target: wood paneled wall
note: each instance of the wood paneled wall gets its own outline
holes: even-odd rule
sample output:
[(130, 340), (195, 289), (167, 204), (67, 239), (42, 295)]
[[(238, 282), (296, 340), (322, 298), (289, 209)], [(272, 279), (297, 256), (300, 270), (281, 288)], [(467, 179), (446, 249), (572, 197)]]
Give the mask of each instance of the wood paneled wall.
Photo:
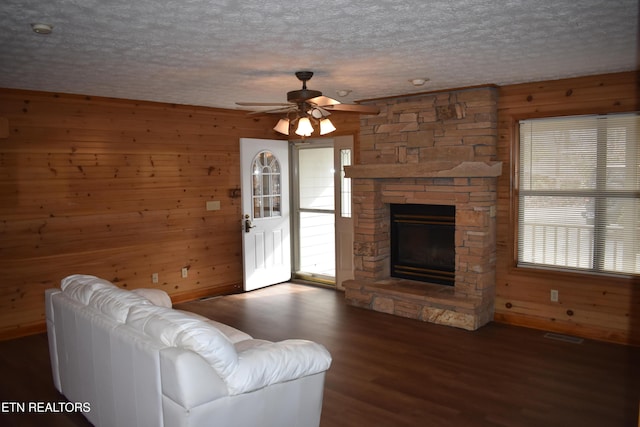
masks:
[[(640, 345), (640, 278), (621, 278), (581, 274), (561, 273), (515, 267), (514, 233), (516, 213), (513, 181), (517, 143), (517, 121), (524, 118), (633, 111), (638, 111), (638, 80), (636, 72), (629, 72), (554, 81), (504, 86), (499, 89), (499, 125), (498, 160), (503, 162), (503, 175), (499, 178), (497, 276), (497, 293), (495, 320), (498, 321), (601, 340)], [(559, 290), (559, 303), (550, 302), (550, 289)]]
[[(74, 273), (97, 274), (125, 288), (156, 287), (166, 290), (175, 302), (238, 291), (241, 281), (240, 199), (231, 198), (229, 191), (239, 187), (239, 137), (279, 138), (272, 129), (277, 117), (249, 117), (237, 111), (70, 95), (0, 89), (0, 339), (44, 330), (44, 289), (58, 285), (61, 278)], [(516, 120), (533, 117), (639, 110), (637, 75), (632, 72), (499, 87), (499, 124), (498, 159), (503, 162), (503, 174), (499, 179), (496, 321), (616, 342), (640, 344), (640, 280), (527, 270), (515, 268), (513, 166)], [(358, 116), (331, 116), (339, 130), (335, 135), (352, 134), (358, 144)], [(212, 200), (220, 200), (220, 211), (206, 211), (205, 203)], [(552, 304), (548, 297), (551, 289), (559, 289), (560, 301)], [(159, 273), (159, 284), (151, 284), (151, 273)], [(190, 269), (186, 280), (179, 276), (182, 267)]]
[[(0, 140), (0, 339), (44, 330), (44, 289), (59, 286), (60, 279), (74, 273), (94, 274), (112, 281), (123, 288), (156, 287), (167, 291), (175, 302), (204, 296), (238, 291), (242, 283), (240, 217), (240, 199), (231, 197), (230, 190), (239, 188), (239, 137), (279, 138), (272, 128), (278, 118), (269, 116), (249, 117), (244, 112), (82, 96), (0, 89), (0, 115), (6, 122), (7, 135)], [(207, 201), (220, 201), (220, 210), (208, 212), (205, 208)], [(158, 273), (159, 284), (152, 284), (152, 273)], [(188, 268), (188, 278), (181, 278), (182, 267)]]

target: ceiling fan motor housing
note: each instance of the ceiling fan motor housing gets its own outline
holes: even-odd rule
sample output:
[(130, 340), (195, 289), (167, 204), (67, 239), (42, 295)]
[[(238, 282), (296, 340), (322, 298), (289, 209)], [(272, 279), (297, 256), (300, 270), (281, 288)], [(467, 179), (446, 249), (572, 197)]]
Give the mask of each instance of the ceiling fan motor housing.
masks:
[(294, 74), (303, 84), (301, 90), (291, 91), (287, 93), (287, 101), (294, 103), (301, 103), (309, 99), (321, 96), (322, 92), (315, 90), (311, 90), (306, 88), (306, 82), (312, 78), (314, 72), (308, 71), (299, 71)]
[(302, 89), (300, 90), (291, 91), (287, 93), (287, 101), (294, 103), (300, 103), (312, 98), (318, 97), (322, 95), (322, 92), (316, 90)]

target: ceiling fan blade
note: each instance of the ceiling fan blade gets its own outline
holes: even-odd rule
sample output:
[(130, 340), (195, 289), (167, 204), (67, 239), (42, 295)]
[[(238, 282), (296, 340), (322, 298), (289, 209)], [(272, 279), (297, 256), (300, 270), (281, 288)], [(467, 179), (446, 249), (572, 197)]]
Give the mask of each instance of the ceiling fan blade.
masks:
[(237, 105), (244, 106), (289, 106), (294, 105), (291, 103), (271, 103), (251, 102), (236, 102)]
[(363, 114), (377, 114), (380, 112), (379, 107), (375, 106), (364, 105), (354, 104), (341, 104), (329, 105), (323, 106), (324, 109), (332, 111), (336, 111), (351, 112)]
[(336, 105), (341, 104), (341, 102), (331, 98), (324, 96), (320, 95), (322, 96), (315, 97), (308, 100), (307, 101), (307, 102), (312, 103), (319, 107), (323, 107), (331, 105)]
[(249, 115), (267, 114), (282, 113), (290, 112), (292, 111), (296, 111), (296, 107), (294, 106), (289, 105), (285, 107), (263, 110), (250, 112)]
[(252, 102), (236, 102), (237, 105), (247, 107), (264, 107), (268, 109), (264, 110), (255, 111), (248, 113), (251, 115), (270, 114), (277, 113), (295, 113), (296, 118), (309, 115), (318, 120), (323, 119), (331, 114), (331, 111), (338, 111), (363, 114), (378, 114), (380, 110), (375, 106), (355, 104), (344, 104), (337, 100), (323, 95), (320, 91), (307, 89), (306, 82), (313, 76), (313, 72), (307, 71), (296, 72), (296, 77), (303, 82), (303, 86), (301, 90), (287, 92), (287, 103)]

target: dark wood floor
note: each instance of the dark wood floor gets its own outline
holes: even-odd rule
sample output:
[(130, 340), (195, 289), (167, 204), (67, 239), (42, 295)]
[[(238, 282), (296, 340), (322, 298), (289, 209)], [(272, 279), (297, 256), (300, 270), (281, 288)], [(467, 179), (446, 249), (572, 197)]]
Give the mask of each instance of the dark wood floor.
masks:
[[(498, 324), (490, 324), (474, 332), (430, 324), (346, 306), (343, 294), (332, 290), (301, 285), (285, 284), (249, 293), (179, 304), (177, 308), (196, 312), (234, 326), (258, 338), (281, 340), (289, 338), (307, 338), (324, 344), (333, 355), (333, 363), (327, 374), (321, 427), (389, 426), (480, 427), (496, 426), (516, 427), (637, 427), (640, 390), (640, 349), (586, 340), (578, 344), (544, 338), (544, 332)], [(1, 376), (0, 401), (57, 401), (62, 399), (51, 384), (46, 335), (37, 335), (0, 343)], [(65, 414), (10, 414), (0, 412), (0, 426), (88, 426), (81, 416)]]

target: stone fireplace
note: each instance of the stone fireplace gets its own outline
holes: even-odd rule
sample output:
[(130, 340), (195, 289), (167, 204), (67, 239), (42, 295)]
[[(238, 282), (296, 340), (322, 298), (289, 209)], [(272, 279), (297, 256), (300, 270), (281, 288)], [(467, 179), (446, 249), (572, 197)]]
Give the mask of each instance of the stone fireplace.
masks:
[[(344, 282), (346, 302), (353, 305), (405, 317), (472, 330), (477, 329), (492, 320), (494, 311), (495, 279), (497, 178), (501, 173), (501, 163), (495, 161), (497, 140), (497, 93), (493, 86), (373, 101), (381, 107), (381, 114), (361, 119), (359, 163), (346, 169), (346, 175), (352, 179), (353, 214), (355, 226), (354, 247), (355, 270), (354, 279)], [(454, 243), (455, 261), (452, 286), (391, 276), (390, 210), (392, 205), (450, 205), (455, 213)]]

